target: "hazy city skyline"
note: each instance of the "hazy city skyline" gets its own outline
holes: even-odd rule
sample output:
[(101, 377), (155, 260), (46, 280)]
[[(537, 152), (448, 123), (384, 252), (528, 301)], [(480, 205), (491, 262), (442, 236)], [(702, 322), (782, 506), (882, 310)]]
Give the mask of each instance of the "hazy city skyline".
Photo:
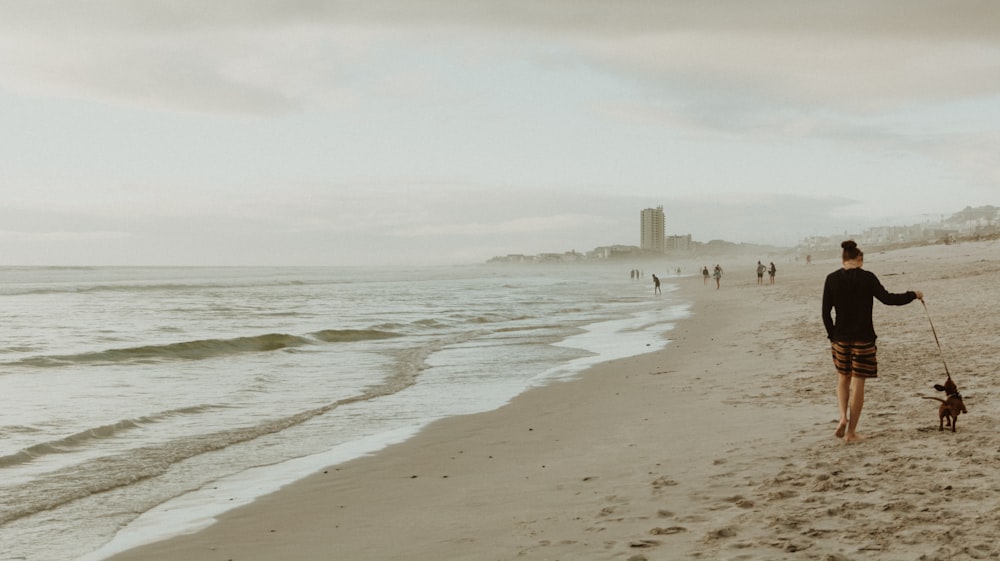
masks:
[(497, 255), (639, 243), (638, 211), (663, 204), (667, 234), (691, 234), (694, 238), (790, 246), (806, 236), (939, 219), (969, 206), (1000, 204), (1000, 33), (1000, 5), (984, 1), (715, 2), (480, 1), (372, 2), (108, 0), (98, 3), (57, 1), (0, 3), (0, 119), (5, 132), (0, 153), (0, 265), (330, 265), (478, 263)]

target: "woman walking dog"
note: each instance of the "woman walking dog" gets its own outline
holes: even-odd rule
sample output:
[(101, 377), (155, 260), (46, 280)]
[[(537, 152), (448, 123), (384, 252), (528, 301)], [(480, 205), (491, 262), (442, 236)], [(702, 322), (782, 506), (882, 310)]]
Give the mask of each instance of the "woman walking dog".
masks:
[(822, 303), (822, 317), (831, 346), (834, 365), (839, 375), (837, 393), (840, 417), (835, 435), (849, 443), (864, 439), (856, 431), (864, 401), (865, 379), (877, 377), (876, 338), (872, 320), (873, 299), (877, 299), (884, 304), (898, 306), (907, 304), (923, 297), (922, 292), (889, 293), (882, 285), (874, 273), (862, 269), (863, 263), (863, 253), (852, 239), (841, 243), (843, 267), (829, 274), (825, 282)]

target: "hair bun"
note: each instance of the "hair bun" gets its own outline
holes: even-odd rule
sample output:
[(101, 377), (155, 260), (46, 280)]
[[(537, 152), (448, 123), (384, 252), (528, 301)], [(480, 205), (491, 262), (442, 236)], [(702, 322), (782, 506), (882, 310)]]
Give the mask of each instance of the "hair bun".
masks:
[(853, 240), (842, 241), (841, 247), (844, 249), (856, 249), (857, 247), (857, 243)]

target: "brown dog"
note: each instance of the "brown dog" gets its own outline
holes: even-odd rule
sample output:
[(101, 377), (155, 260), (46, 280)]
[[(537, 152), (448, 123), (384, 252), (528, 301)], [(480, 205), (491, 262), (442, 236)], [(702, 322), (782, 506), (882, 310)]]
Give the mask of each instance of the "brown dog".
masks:
[(967, 413), (962, 396), (958, 391), (957, 386), (952, 380), (949, 374), (945, 384), (935, 384), (934, 387), (937, 391), (943, 391), (946, 395), (946, 399), (942, 399), (935, 397), (923, 397), (926, 399), (932, 399), (941, 402), (939, 409), (939, 430), (943, 430), (946, 422), (951, 427), (952, 433), (956, 431), (956, 426), (957, 419), (960, 413)]

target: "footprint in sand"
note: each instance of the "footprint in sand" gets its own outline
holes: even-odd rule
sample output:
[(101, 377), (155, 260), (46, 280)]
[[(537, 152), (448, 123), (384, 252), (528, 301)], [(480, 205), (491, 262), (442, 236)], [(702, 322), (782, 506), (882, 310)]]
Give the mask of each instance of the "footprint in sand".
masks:
[(711, 542), (734, 537), (738, 534), (735, 529), (731, 527), (726, 527), (711, 531), (704, 538), (706, 542)]
[(655, 535), (669, 535), (681, 533), (687, 531), (687, 528), (680, 526), (673, 526), (669, 527), (657, 527), (650, 530), (650, 534)]
[(608, 506), (601, 509), (599, 516), (603, 517), (607, 517), (612, 515), (616, 513), (617, 509), (615, 506)]
[(661, 476), (653, 481), (651, 484), (652, 485), (654, 494), (661, 493), (666, 487), (670, 487), (680, 485), (677, 481), (670, 479), (665, 476)]

